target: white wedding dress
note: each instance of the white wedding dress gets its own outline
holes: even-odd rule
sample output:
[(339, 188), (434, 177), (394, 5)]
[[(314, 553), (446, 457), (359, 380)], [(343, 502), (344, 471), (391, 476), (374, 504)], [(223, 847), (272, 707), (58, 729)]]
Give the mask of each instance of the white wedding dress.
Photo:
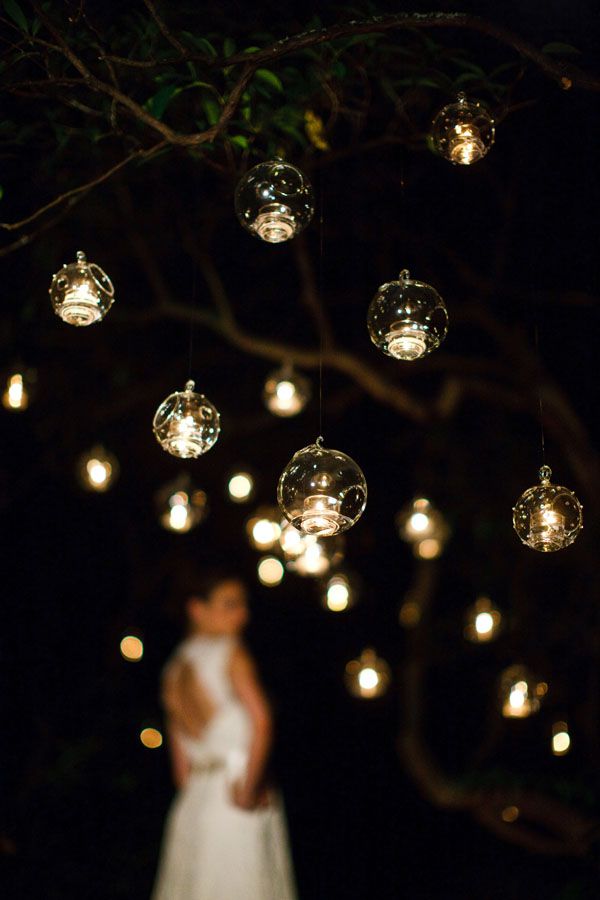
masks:
[(248, 811), (236, 807), (230, 799), (232, 784), (244, 774), (251, 736), (251, 723), (247, 711), (234, 693), (229, 674), (229, 665), (235, 642), (233, 638), (196, 636), (182, 642), (171, 660), (190, 663), (216, 710), (198, 739), (182, 734), (180, 738), (191, 764), (191, 772), (188, 781), (175, 798), (167, 818), (160, 860), (152, 900), (297, 900), (285, 821), (280, 799), (274, 791), (269, 807)]

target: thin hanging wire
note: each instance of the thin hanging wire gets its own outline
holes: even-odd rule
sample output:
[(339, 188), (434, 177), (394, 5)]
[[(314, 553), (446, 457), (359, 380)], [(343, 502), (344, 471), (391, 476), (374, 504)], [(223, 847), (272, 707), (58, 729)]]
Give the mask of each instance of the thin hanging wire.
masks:
[(542, 373), (540, 347), (539, 335), (538, 312), (538, 308), (536, 304), (535, 311), (535, 323), (534, 328), (537, 378), (538, 407), (541, 442), (541, 449), (542, 465), (546, 466), (545, 438), (542, 387)]
[(319, 317), (319, 427), (319, 435), (322, 441), (323, 423), (323, 360), (325, 345), (325, 337), (323, 303), (323, 283), (324, 231), (323, 227), (324, 215), (324, 200), (323, 177), (321, 172), (319, 180), (320, 207), (319, 220), (319, 265), (318, 288), (318, 300), (321, 313)]
[(192, 378), (193, 349), (194, 347), (194, 327), (195, 323), (194, 319), (194, 315), (196, 303), (198, 267), (195, 260), (193, 260), (192, 288), (190, 308), (189, 339), (188, 362), (188, 380)]

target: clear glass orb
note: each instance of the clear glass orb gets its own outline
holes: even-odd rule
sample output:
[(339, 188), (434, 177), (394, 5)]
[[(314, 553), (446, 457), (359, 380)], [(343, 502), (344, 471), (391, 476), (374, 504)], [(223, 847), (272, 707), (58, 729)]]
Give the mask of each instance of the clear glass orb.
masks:
[(291, 524), (304, 534), (326, 537), (344, 532), (357, 522), (365, 509), (367, 497), (367, 487), (365, 477), (356, 463), (347, 455), (337, 450), (324, 448), (320, 437), (317, 442), (297, 452), (285, 468), (279, 480), (277, 498), (281, 510)]
[(356, 601), (356, 591), (354, 580), (347, 573), (341, 572), (337, 572), (329, 577), (323, 584), (322, 593), (322, 602), (324, 607), (332, 612), (343, 612), (351, 608)]
[(246, 522), (245, 528), (250, 543), (253, 548), (261, 551), (272, 550), (278, 542), (281, 534), (280, 517), (279, 510), (275, 507), (265, 506), (259, 508)]
[(103, 319), (114, 301), (114, 288), (110, 279), (102, 269), (94, 263), (88, 263), (84, 252), (77, 251), (77, 262), (63, 265), (62, 269), (54, 275), (49, 291), (55, 313), (65, 322), (77, 326), (87, 326)]
[(386, 691), (391, 679), (391, 670), (386, 661), (378, 657), (374, 649), (366, 648), (362, 653), (359, 659), (353, 660), (347, 664), (345, 672), (345, 682), (350, 693), (357, 697), (370, 699), (380, 696)]
[(387, 355), (403, 361), (411, 361), (424, 357), (438, 347), (446, 337), (448, 326), (448, 314), (443, 300), (434, 288), (424, 283), (411, 279), (408, 270), (402, 270), (398, 280), (382, 284), (369, 306), (367, 317), (368, 330), (373, 343)]
[(539, 711), (541, 701), (548, 691), (548, 685), (536, 677), (524, 665), (513, 665), (504, 671), (500, 678), (500, 698), (502, 715), (507, 718), (525, 718)]
[(296, 415), (303, 410), (310, 398), (311, 388), (309, 380), (295, 371), (291, 366), (284, 366), (269, 375), (264, 385), (263, 396), (264, 403), (270, 412), (281, 417), (290, 417)]
[(229, 498), (232, 502), (240, 504), (248, 502), (251, 499), (254, 492), (254, 478), (249, 472), (241, 471), (232, 474), (228, 481), (227, 489)]
[(179, 477), (162, 487), (156, 494), (156, 507), (160, 524), (167, 530), (177, 533), (187, 533), (198, 525), (207, 517), (209, 510), (207, 496), (205, 492), (193, 486), (190, 476), (186, 473), (182, 473)]
[(137, 662), (142, 659), (144, 651), (143, 641), (136, 635), (127, 634), (120, 640), (120, 652), (124, 660), (131, 662)]
[(467, 612), (464, 633), (465, 637), (473, 643), (488, 643), (497, 637), (500, 630), (502, 617), (500, 611), (495, 609), (489, 597), (481, 596)]
[(517, 502), (513, 510), (513, 525), (522, 542), (533, 549), (543, 552), (550, 552), (562, 549), (573, 543), (583, 527), (583, 509), (575, 494), (565, 487), (551, 484), (551, 468), (544, 466), (538, 471), (541, 483), (526, 490)]
[(257, 568), (257, 573), (260, 583), (265, 586), (273, 587), (279, 585), (283, 579), (285, 572), (284, 566), (278, 558), (274, 556), (265, 556), (258, 561)]
[(445, 106), (438, 113), (432, 122), (432, 136), (436, 150), (452, 163), (462, 165), (471, 165), (484, 157), (494, 143), (495, 134), (494, 121), (478, 101), (470, 101), (460, 92), (456, 102)]
[(449, 527), (444, 517), (428, 498), (418, 497), (413, 500), (402, 508), (396, 517), (396, 524), (400, 538), (412, 545), (415, 556), (424, 559), (433, 559), (438, 557), (441, 553), (450, 533)]
[(220, 416), (216, 409), (205, 396), (194, 392), (195, 382), (189, 379), (183, 392), (174, 392), (166, 398), (156, 411), (153, 422), (153, 430), (156, 438), (165, 451), (178, 458), (196, 458), (210, 450), (217, 440), (220, 432)]
[(569, 732), (567, 723), (564, 721), (559, 721), (552, 724), (552, 751), (555, 756), (563, 756), (568, 753), (571, 745), (571, 738)]
[(96, 445), (89, 451), (81, 455), (77, 464), (77, 473), (80, 484), (85, 490), (99, 493), (106, 492), (119, 475), (119, 465), (116, 457), (100, 445)]
[(314, 199), (312, 186), (304, 174), (296, 167), (280, 160), (272, 160), (255, 166), (244, 175), (238, 184), (235, 193), (235, 212), (243, 227), (255, 236), (269, 243), (280, 243), (291, 239), (308, 225), (314, 213)]

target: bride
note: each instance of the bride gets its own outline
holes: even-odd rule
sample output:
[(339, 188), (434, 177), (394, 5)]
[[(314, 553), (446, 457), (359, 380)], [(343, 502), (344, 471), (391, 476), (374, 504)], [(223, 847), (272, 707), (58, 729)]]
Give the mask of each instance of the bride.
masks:
[(164, 670), (162, 690), (174, 779), (178, 792), (167, 817), (160, 860), (152, 900), (297, 900), (283, 812), (278, 794), (264, 784), (265, 769), (270, 749), (272, 728), (270, 708), (258, 679), (252, 658), (239, 639), (248, 617), (245, 585), (235, 577), (212, 575), (187, 599), (186, 612), (191, 634), (176, 649)]

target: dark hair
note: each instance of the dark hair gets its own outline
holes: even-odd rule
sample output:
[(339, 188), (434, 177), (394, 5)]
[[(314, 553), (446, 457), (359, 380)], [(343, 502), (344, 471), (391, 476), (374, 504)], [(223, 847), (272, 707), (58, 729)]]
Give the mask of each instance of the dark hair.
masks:
[(243, 581), (242, 577), (235, 571), (224, 567), (208, 566), (200, 568), (186, 561), (182, 561), (178, 564), (173, 578), (168, 605), (171, 613), (181, 626), (187, 621), (186, 608), (188, 600), (193, 597), (203, 602), (207, 602), (213, 590), (220, 584), (226, 581), (235, 580)]

